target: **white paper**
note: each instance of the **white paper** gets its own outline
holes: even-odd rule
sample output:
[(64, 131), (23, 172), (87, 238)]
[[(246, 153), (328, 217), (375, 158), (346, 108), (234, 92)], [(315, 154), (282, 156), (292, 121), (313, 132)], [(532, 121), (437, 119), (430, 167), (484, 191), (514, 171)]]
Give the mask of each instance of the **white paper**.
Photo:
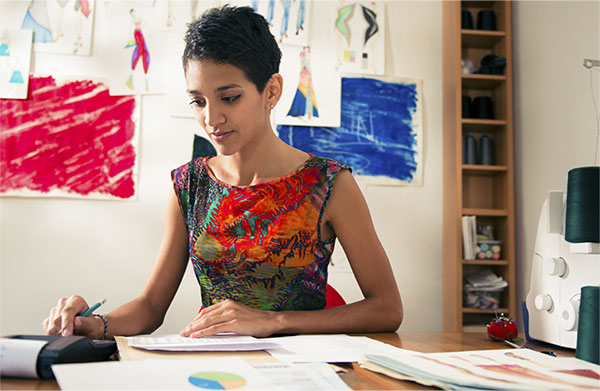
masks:
[(36, 366), (39, 353), (44, 346), (48, 343), (48, 341), (16, 339), (12, 338), (0, 338), (0, 374), (3, 376), (8, 376), (34, 378), (38, 377)]
[(324, 363), (258, 363), (251, 365), (256, 369), (275, 383), (278, 388), (282, 390), (310, 390), (315, 391), (322, 390), (326, 391), (341, 390), (352, 390), (335, 372), (328, 364)]
[(386, 26), (385, 3), (374, 1), (359, 1), (350, 3), (341, 3), (336, 13), (332, 17), (332, 22), (337, 40), (337, 59), (340, 72), (346, 72), (364, 74), (376, 74), (381, 75), (385, 74), (385, 44)]
[(267, 378), (239, 357), (225, 358), (196, 359), (182, 360), (149, 359), (142, 361), (105, 362), (81, 364), (61, 364), (51, 366), (61, 390), (168, 390), (233, 389), (256, 390), (276, 389), (274, 384)]
[(280, 348), (268, 349), (267, 351), (279, 360), (287, 362), (328, 362), (332, 363), (341, 362), (357, 362), (363, 360), (366, 354), (390, 354), (413, 353), (412, 351), (401, 349), (367, 337), (363, 337), (343, 335), (300, 335), (298, 336), (282, 337), (270, 338), (270, 340), (279, 344)]
[(89, 56), (91, 52), (95, 9), (95, 0), (90, 0), (84, 3), (77, 0), (64, 0), (52, 1), (46, 0), (8, 1), (2, 0), (0, 4), (0, 27), (5, 28), (33, 31), (34, 48), (35, 52), (57, 53)]
[(209, 337), (195, 338), (182, 337), (174, 334), (160, 337), (140, 336), (127, 338), (128, 346), (150, 350), (181, 351), (249, 351), (264, 350), (277, 347), (276, 343), (266, 339), (258, 339), (254, 337), (231, 334), (219, 335)]
[(28, 89), (31, 59), (32, 37), (32, 32), (25, 30), (8, 30), (0, 31), (0, 98), (9, 99), (26, 99), (28, 94)]
[(552, 389), (557, 390), (597, 390), (600, 384), (597, 379), (600, 374), (600, 366), (573, 358), (556, 358), (528, 349), (489, 350), (424, 354), (415, 352), (411, 355), (391, 356), (369, 356), (369, 360), (404, 375), (434, 383), (441, 387), (450, 389), (465, 388), (473, 389), (538, 390)]
[(171, 34), (165, 34), (162, 30), (161, 16), (153, 6), (151, 1), (112, 1), (105, 1), (106, 38), (109, 45), (105, 54), (110, 60), (107, 67), (110, 91), (110, 95), (157, 94), (166, 93), (167, 69), (168, 60), (165, 53), (169, 53), (167, 49), (174, 38)]
[[(317, 43), (309, 47), (300, 47), (287, 45), (281, 48), (282, 56), (280, 71), (284, 79), (283, 91), (282, 96), (276, 107), (275, 114), (278, 125), (339, 127), (341, 122), (341, 74), (335, 70), (335, 58), (331, 55), (331, 50), (328, 46)], [(298, 112), (291, 107), (304, 107), (303, 111)], [(298, 106), (293, 105), (303, 100), (305, 102)]]

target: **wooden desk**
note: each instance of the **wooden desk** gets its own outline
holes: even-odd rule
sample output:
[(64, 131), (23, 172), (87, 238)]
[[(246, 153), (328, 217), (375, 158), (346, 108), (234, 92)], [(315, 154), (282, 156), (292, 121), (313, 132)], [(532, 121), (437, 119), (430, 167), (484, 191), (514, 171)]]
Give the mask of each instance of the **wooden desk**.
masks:
[[(453, 351), (493, 349), (506, 349), (508, 345), (490, 341), (485, 333), (401, 333), (394, 333), (361, 334), (401, 348), (427, 353)], [(410, 382), (401, 381), (360, 368), (357, 364), (343, 364), (339, 366), (347, 371), (338, 375), (354, 390), (425, 390), (433, 388)], [(2, 378), (0, 384), (0, 390), (60, 390), (55, 380), (37, 380)], [(574, 357), (574, 351), (565, 349), (552, 349), (544, 348), (544, 350), (554, 350), (559, 356)]]

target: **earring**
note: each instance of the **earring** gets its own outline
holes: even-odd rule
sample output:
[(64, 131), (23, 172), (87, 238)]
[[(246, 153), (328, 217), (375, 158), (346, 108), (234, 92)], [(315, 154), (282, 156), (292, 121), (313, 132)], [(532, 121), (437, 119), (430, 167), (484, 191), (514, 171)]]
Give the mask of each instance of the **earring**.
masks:
[(270, 108), (271, 110), (274, 109), (274, 105), (272, 104), (270, 104)]

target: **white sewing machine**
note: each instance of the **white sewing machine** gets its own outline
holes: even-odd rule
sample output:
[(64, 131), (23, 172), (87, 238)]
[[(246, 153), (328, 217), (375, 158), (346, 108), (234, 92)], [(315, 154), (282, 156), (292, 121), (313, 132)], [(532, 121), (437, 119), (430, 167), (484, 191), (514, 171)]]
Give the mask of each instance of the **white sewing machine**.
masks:
[(529, 315), (529, 335), (534, 339), (569, 348), (576, 348), (577, 340), (577, 328), (581, 287), (588, 285), (598, 285), (600, 281), (600, 243), (570, 243), (565, 240), (564, 224), (565, 218), (565, 198), (562, 191), (552, 191), (542, 206), (539, 220), (531, 271), (530, 288), (526, 298), (526, 305)]

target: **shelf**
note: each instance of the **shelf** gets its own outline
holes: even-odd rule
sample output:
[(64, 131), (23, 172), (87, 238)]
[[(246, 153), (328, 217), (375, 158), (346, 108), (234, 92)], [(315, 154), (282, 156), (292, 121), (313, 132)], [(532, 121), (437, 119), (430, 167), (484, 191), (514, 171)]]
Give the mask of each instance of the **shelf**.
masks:
[(509, 214), (506, 209), (489, 209), (469, 208), (462, 208), (462, 215), (488, 216), (493, 217), (505, 217)]
[(488, 48), (494, 45), (500, 41), (505, 38), (505, 33), (502, 31), (471, 30), (461, 29), (462, 43), (464, 48)]
[[(514, 181), (514, 158), (512, 36), (511, 1), (462, 1), (442, 1), (443, 21), (443, 74), (444, 128), (443, 143), (444, 147), (443, 258), (443, 303), (444, 331), (456, 332), (465, 329), (483, 329), (497, 314), (504, 313), (513, 315), (517, 313), (515, 284)], [(464, 277), (487, 267), (508, 282), (508, 287), (500, 293), (500, 308), (492, 309), (466, 308), (463, 287)], [(494, 236), (501, 241), (501, 259), (463, 259), (462, 216), (476, 216), (477, 224), (494, 226)], [(476, 145), (480, 147), (483, 135), (490, 138), (493, 160), (491, 165), (463, 164), (463, 157), (465, 137), (474, 138)], [(463, 74), (461, 60), (467, 58), (476, 66), (489, 54), (505, 58), (506, 62), (503, 74)], [(480, 30), (475, 23), (471, 29), (461, 29), (462, 11), (468, 11), (474, 20), (478, 18), (482, 10), (494, 10), (497, 30)], [(462, 118), (462, 112), (467, 112), (460, 99), (466, 95), (471, 99), (472, 113), (477, 112), (475, 98), (487, 97), (492, 100), (492, 119)]]
[(508, 170), (507, 166), (501, 165), (473, 165), (463, 164), (462, 169), (463, 167), (463, 172), (477, 174), (483, 174), (481, 175), (490, 174), (495, 174), (505, 172)]
[(506, 127), (507, 123), (505, 120), (494, 120), (474, 119), (470, 119), (464, 118), (461, 119), (462, 127), (463, 132), (479, 133), (500, 132)]
[(471, 308), (462, 307), (462, 311), (463, 313), (482, 314), (491, 314), (502, 313), (506, 314), (510, 312), (509, 311), (508, 308), (487, 309)]
[[(472, 1), (468, 1), (463, 3), (469, 6), (469, 8), (490, 8), (492, 7), (494, 3), (498, 2), (499, 1), (485, 0), (476, 0)], [(467, 7), (462, 7), (465, 8)]]
[(488, 126), (492, 127), (497, 126), (504, 126), (507, 124), (506, 120), (490, 119), (482, 119), (466, 118), (462, 118), (461, 121), (463, 125), (463, 129), (466, 126), (475, 126), (479, 127)]
[(509, 264), (510, 263), (506, 260), (464, 260), (462, 261), (464, 265), (476, 265), (495, 266), (505, 266)]
[(506, 75), (498, 75), (476, 74), (462, 74), (462, 84), (463, 88), (468, 89), (482, 90), (483, 89), (493, 89), (497, 87), (506, 81)]

